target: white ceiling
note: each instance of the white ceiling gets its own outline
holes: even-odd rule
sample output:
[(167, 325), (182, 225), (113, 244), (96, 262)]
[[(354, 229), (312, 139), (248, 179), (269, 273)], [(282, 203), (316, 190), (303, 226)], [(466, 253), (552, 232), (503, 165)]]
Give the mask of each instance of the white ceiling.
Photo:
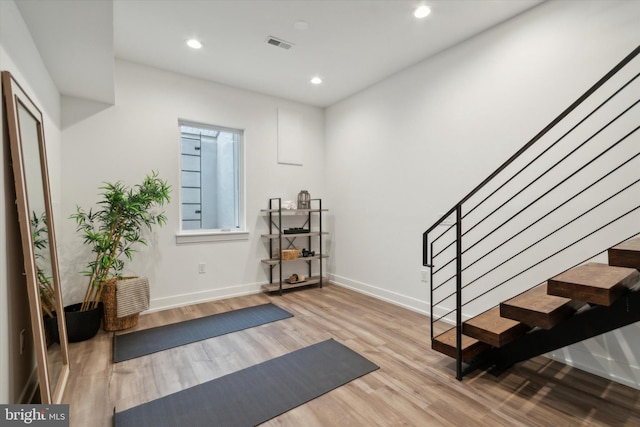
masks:
[[(539, 4), (544, 0), (426, 0), (433, 12), (426, 19), (418, 20), (411, 15), (414, 8), (424, 2), (419, 0), (96, 0), (88, 1), (66, 0), (15, 0), (42, 54), (43, 59), (62, 94), (113, 103), (113, 67), (114, 57), (229, 85), (322, 107), (328, 106), (430, 56)], [(294, 44), (290, 51), (266, 44), (269, 35)], [(204, 48), (195, 51), (186, 47), (185, 40), (195, 36), (204, 43)], [(323, 84), (315, 86), (308, 82), (315, 74), (323, 78)], [(304, 20), (309, 26), (304, 30), (296, 29), (295, 23)]]

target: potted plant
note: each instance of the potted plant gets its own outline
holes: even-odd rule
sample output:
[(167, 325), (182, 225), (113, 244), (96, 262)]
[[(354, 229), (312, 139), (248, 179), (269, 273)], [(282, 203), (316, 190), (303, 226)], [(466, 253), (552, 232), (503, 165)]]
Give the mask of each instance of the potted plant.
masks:
[(106, 183), (100, 187), (102, 199), (98, 203), (98, 208), (87, 211), (78, 206), (76, 213), (70, 216), (76, 220), (77, 229), (83, 236), (85, 244), (92, 248), (92, 258), (83, 274), (88, 276), (87, 288), (82, 302), (78, 308), (80, 312), (99, 309), (106, 288), (121, 278), (126, 258), (131, 261), (138, 245), (148, 245), (142, 234), (145, 228), (151, 230), (153, 225), (163, 226), (167, 219), (163, 212), (156, 213), (155, 209), (170, 201), (170, 186), (154, 171), (146, 176), (142, 183), (131, 188), (118, 181), (114, 183)]

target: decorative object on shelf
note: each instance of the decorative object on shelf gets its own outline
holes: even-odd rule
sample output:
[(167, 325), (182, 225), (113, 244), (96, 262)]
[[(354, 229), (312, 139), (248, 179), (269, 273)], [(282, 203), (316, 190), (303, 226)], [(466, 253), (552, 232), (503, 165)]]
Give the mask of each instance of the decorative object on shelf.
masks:
[(306, 281), (306, 277), (304, 275), (300, 274), (296, 274), (294, 273), (287, 279), (288, 283), (292, 284), (301, 283)]
[(281, 251), (281, 259), (284, 260), (290, 260), (297, 259), (299, 256), (299, 250), (297, 249), (285, 249)]
[(286, 201), (282, 202), (282, 209), (286, 209), (289, 210), (297, 208), (295, 202), (291, 201)]
[(309, 251), (305, 248), (303, 248), (302, 251), (302, 257), (310, 257), (315, 256), (315, 251)]
[(131, 260), (135, 251), (134, 246), (138, 244), (147, 245), (146, 241), (142, 236), (143, 226), (150, 230), (154, 224), (161, 226), (166, 223), (167, 219), (164, 213), (155, 213), (153, 209), (171, 201), (169, 195), (171, 188), (165, 181), (159, 178), (157, 172), (153, 171), (151, 175), (147, 175), (142, 183), (130, 189), (119, 181), (115, 183), (106, 183), (100, 188), (104, 191), (98, 209), (85, 211), (78, 206), (76, 214), (70, 216), (76, 220), (77, 230), (84, 236), (84, 243), (90, 246), (95, 258), (87, 264), (88, 269), (81, 273), (89, 277), (87, 287), (80, 311), (84, 311), (96, 307), (102, 300), (105, 288), (110, 279), (122, 279), (122, 272), (125, 263), (123, 257)]
[(298, 209), (310, 209), (310, 195), (308, 191), (306, 190), (301, 190), (298, 195), (298, 199), (297, 206)]
[(283, 231), (283, 234), (297, 234), (308, 233), (311, 231), (310, 230), (305, 228), (299, 227), (292, 227)]

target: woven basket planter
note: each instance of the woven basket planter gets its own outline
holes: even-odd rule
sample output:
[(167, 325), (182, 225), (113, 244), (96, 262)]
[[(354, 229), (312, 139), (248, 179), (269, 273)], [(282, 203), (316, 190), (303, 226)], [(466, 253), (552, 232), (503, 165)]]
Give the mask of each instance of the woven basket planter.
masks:
[[(106, 331), (117, 331), (127, 329), (137, 325), (139, 318), (139, 313), (123, 317), (117, 317), (117, 309), (116, 286), (117, 279), (113, 278), (106, 282), (103, 289), (102, 299), (104, 307), (103, 329)], [(127, 277), (121, 280), (137, 280), (139, 277)]]

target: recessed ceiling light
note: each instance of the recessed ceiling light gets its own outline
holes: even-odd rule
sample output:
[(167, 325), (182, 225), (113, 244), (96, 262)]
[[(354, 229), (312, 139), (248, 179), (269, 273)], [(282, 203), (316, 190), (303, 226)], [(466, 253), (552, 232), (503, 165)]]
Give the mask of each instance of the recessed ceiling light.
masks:
[(194, 49), (199, 49), (203, 47), (203, 45), (199, 40), (195, 39), (188, 39), (186, 43), (188, 46)]
[(313, 84), (316, 85), (318, 85), (322, 83), (322, 79), (320, 77), (316, 76), (309, 81)]
[(294, 23), (294, 28), (298, 30), (306, 30), (310, 27), (309, 26), (308, 22), (304, 21), (301, 20)]
[(417, 18), (424, 18), (428, 16), (431, 12), (431, 10), (428, 6), (424, 5), (421, 5), (414, 10), (414, 16)]

